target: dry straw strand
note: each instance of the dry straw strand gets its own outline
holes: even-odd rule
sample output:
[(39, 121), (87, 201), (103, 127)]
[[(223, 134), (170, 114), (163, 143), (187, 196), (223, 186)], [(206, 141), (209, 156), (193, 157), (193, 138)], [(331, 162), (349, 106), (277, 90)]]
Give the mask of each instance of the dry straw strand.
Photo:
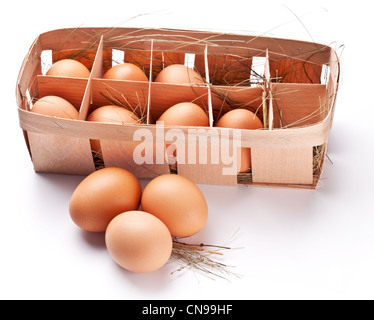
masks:
[[(212, 279), (216, 278), (216, 277), (228, 280), (227, 276), (233, 275), (240, 278), (240, 275), (229, 270), (232, 266), (227, 265), (212, 258), (213, 255), (221, 256), (223, 255), (222, 250), (227, 250), (232, 249), (227, 246), (209, 245), (201, 243), (202, 244), (189, 244), (174, 240), (173, 243), (173, 249), (171, 259), (181, 265), (178, 269), (172, 272), (172, 274), (179, 272), (187, 268), (202, 274)], [(208, 247), (214, 249), (205, 249)]]

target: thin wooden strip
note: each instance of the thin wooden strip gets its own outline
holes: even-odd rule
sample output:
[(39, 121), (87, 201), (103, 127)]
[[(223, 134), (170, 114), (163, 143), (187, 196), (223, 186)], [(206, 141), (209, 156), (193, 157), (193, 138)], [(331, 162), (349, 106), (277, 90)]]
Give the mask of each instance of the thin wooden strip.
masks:
[(75, 78), (68, 78), (53, 76), (45, 76), (39, 75), (37, 78), (37, 84), (39, 91), (39, 98), (49, 95), (55, 95), (65, 99), (71, 103), (79, 110), (80, 105), (84, 95), (85, 89), (87, 85), (87, 79)]
[(265, 78), (265, 90), (264, 97), (269, 101), (266, 101), (266, 108), (263, 108), (264, 112), (265, 115), (266, 113), (264, 124), (264, 128), (269, 128), (267, 129), (272, 130), (274, 125), (274, 119), (273, 96), (272, 91), (270, 87), (271, 83), (270, 66), (269, 52), (267, 48), (266, 53), (266, 58), (264, 74)]
[(65, 28), (63, 29), (59, 29), (48, 31), (44, 33), (40, 34), (40, 39), (43, 50), (63, 51), (68, 50), (86, 50), (92, 47), (93, 44), (98, 44), (100, 40), (101, 35), (105, 33), (106, 28)]
[(95, 169), (91, 153), (91, 147), (88, 139), (81, 138), (77, 138), (65, 136), (60, 136), (48, 134), (41, 134), (33, 132), (28, 132), (28, 137), (30, 145), (30, 150), (35, 172), (61, 173), (66, 174), (88, 174), (94, 171)]
[(87, 117), (90, 111), (90, 107), (92, 103), (92, 80), (95, 78), (99, 78), (102, 76), (103, 64), (103, 38), (102, 36), (96, 53), (96, 54), (94, 62), (88, 81), (83, 98), (82, 99), (79, 111), (79, 120), (86, 120)]
[(90, 76), (90, 79), (97, 78), (101, 78), (102, 76), (104, 60), (104, 48), (103, 37), (101, 37), (99, 44), (97, 48), (94, 53), (94, 60)]
[(95, 107), (106, 105), (115, 105), (122, 106), (136, 113), (140, 119), (146, 120), (150, 86), (148, 82), (136, 81), (125, 81), (106, 79), (92, 79), (92, 106)]
[(17, 103), (18, 107), (22, 107), (23, 101), (23, 97), (26, 97), (26, 92), (29, 88), (31, 84), (35, 82), (35, 76), (42, 73), (41, 68), (41, 60), (40, 56), (43, 49), (41, 45), (40, 37), (37, 37), (31, 46), (24, 59), (19, 72), (17, 80), (16, 91), (16, 95)]
[(253, 56), (264, 55), (267, 48), (271, 57), (275, 59), (284, 58), (288, 57), (298, 59), (320, 64), (328, 63), (331, 48), (323, 44), (319, 44), (311, 42), (260, 36), (243, 35), (226, 33), (187, 30), (165, 29), (139, 28), (77, 28), (75, 29), (63, 29), (50, 31), (41, 35), (42, 44), (45, 49), (59, 50), (80, 49), (87, 48), (91, 42), (99, 41), (101, 35), (105, 35), (107, 43), (114, 48), (123, 49), (138, 49), (143, 50), (145, 42), (149, 41), (151, 38), (155, 40), (155, 50), (181, 52), (187, 52), (199, 54), (203, 54), (203, 50), (206, 44), (212, 46), (211, 53), (213, 55), (232, 54)]
[[(177, 166), (178, 174), (185, 176), (195, 183), (223, 185), (237, 185), (237, 180), (236, 159), (230, 159), (236, 163), (224, 163), (221, 150), (222, 146), (223, 145), (211, 144), (210, 137), (206, 139), (198, 139), (192, 144), (190, 140), (194, 139), (190, 136), (185, 138), (187, 143), (185, 147), (185, 158), (183, 162), (177, 161)], [(233, 148), (232, 143), (230, 143), (231, 149)], [(235, 151), (231, 150), (233, 155)]]
[(327, 98), (329, 106), (331, 109), (332, 114), (331, 121), (331, 126), (332, 124), (333, 118), (335, 110), (336, 98), (336, 97), (338, 90), (340, 74), (340, 64), (339, 59), (336, 52), (332, 50), (331, 53), (329, 63), (329, 71), (330, 69), (329, 79), (327, 87)]
[(135, 149), (139, 146), (139, 142), (133, 142), (117, 140), (100, 140), (101, 148), (104, 162), (106, 167), (120, 167), (125, 169), (131, 172), (139, 178), (154, 178), (161, 174), (169, 174), (169, 166), (166, 162), (159, 164), (156, 163), (155, 158), (155, 153), (154, 146), (150, 144), (143, 148), (150, 147), (152, 150), (153, 157), (151, 163), (144, 163), (138, 164), (135, 160), (134, 156)]
[(252, 179), (254, 183), (289, 184), (298, 184), (313, 185), (313, 151), (312, 147), (305, 147), (301, 148), (251, 148), (252, 162)]
[[(213, 114), (212, 97), (211, 88), (208, 84), (208, 94), (207, 98), (208, 106), (208, 110), (209, 126), (212, 127), (214, 121)], [(209, 85), (210, 81), (209, 73), (208, 56), (208, 46), (206, 46), (205, 48), (204, 55), (205, 73), (206, 79), (206, 81)]]
[(150, 116), (151, 98), (151, 85), (152, 81), (153, 65), (153, 57), (154, 53), (153, 48), (153, 41), (151, 41), (151, 49), (150, 62), (150, 66), (148, 80), (148, 91), (147, 98), (146, 117), (146, 124), (150, 124), (153, 123), (153, 118), (152, 120)]
[[(67, 119), (63, 119), (46, 116), (33, 113), (18, 108), (20, 127), (28, 131), (57, 135), (61, 135), (86, 138), (89, 139), (122, 139), (131, 141), (135, 131), (141, 128), (147, 128), (154, 138), (156, 135), (156, 125), (138, 125), (102, 123), (97, 123)], [(240, 130), (241, 134), (242, 147), (264, 147), (268, 148), (279, 147), (290, 148), (321, 145), (326, 142), (330, 131), (331, 118), (331, 113), (321, 122), (314, 125), (298, 128), (266, 130)], [(189, 127), (178, 128), (183, 132), (188, 133)], [(165, 127), (165, 131), (171, 129), (170, 127)], [(228, 129), (232, 131), (239, 129)], [(219, 130), (223, 128), (215, 128)]]
[(151, 99), (152, 103), (150, 112), (156, 121), (166, 109), (174, 105), (181, 102), (192, 102), (202, 107), (208, 113), (209, 109), (208, 104), (208, 94), (209, 88), (204, 85), (177, 85), (158, 83), (151, 83)]

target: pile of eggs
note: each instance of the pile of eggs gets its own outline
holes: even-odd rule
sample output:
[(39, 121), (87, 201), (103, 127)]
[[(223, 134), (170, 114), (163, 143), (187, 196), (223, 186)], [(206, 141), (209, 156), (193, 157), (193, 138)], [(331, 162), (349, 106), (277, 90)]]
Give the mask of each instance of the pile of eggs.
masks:
[(167, 174), (156, 177), (147, 184), (143, 191), (139, 181), (134, 175), (125, 169), (114, 167), (108, 167), (94, 172), (86, 177), (77, 187), (71, 197), (69, 207), (70, 217), (75, 224), (82, 229), (91, 232), (105, 232), (105, 242), (109, 253), (115, 262), (125, 269), (130, 271), (143, 273), (155, 271), (164, 265), (169, 259), (172, 252), (173, 242), (172, 237), (189, 237), (202, 230), (208, 220), (208, 207), (204, 196), (198, 187), (191, 181), (185, 177), (173, 174)]

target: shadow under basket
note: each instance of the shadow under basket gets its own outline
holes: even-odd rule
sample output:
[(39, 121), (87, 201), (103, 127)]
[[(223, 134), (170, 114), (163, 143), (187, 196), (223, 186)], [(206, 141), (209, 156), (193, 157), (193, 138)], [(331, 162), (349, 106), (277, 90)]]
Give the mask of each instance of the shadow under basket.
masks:
[[(16, 96), (20, 124), (36, 172), (86, 175), (101, 168), (115, 166), (125, 168), (140, 178), (151, 178), (168, 173), (183, 175), (196, 183), (226, 185), (254, 185), (307, 188), (316, 188), (323, 170), (338, 88), (340, 68), (337, 54), (331, 46), (309, 42), (250, 35), (169, 29), (105, 28), (79, 28), (54, 30), (39, 35), (33, 43), (23, 62), (17, 81)], [(208, 127), (164, 126), (156, 121), (165, 110), (179, 102), (194, 102), (205, 111), (209, 119)], [(32, 113), (32, 106), (36, 100), (49, 95), (60, 96), (73, 104), (79, 112), (79, 120), (65, 119)], [(140, 123), (130, 124), (86, 121), (90, 112), (102, 105), (116, 104), (137, 113), (141, 119)], [(247, 130), (214, 127), (216, 122), (224, 113), (237, 108), (248, 109), (257, 115), (263, 123), (263, 129)], [(204, 80), (203, 84), (174, 84), (154, 82), (158, 73), (169, 65), (178, 63), (189, 66), (199, 73)], [(53, 62), (66, 58), (80, 61), (90, 69), (89, 79), (52, 76), (46, 75), (46, 71)], [(109, 68), (124, 61), (138, 65), (148, 77), (148, 81), (109, 80), (102, 77)], [(236, 156), (242, 148), (250, 149), (250, 169), (239, 173), (236, 167)], [(169, 164), (166, 149), (171, 143), (177, 147), (176, 165)], [(92, 140), (99, 141), (101, 148), (99, 155), (91, 151)]]

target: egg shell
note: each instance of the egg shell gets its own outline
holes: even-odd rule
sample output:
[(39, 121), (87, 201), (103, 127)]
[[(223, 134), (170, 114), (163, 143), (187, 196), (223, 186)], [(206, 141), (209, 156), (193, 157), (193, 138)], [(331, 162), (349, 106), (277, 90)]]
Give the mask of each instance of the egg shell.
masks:
[[(207, 115), (205, 111), (201, 107), (196, 104), (189, 102), (182, 102), (177, 104), (176, 104), (166, 110), (160, 117), (157, 121), (163, 121), (165, 125), (188, 126), (209, 126), (209, 120)], [(176, 148), (172, 145), (168, 144), (166, 145), (167, 151), (169, 164), (175, 165), (174, 161), (176, 157)]]
[(34, 103), (33, 108), (32, 106), (31, 112), (55, 117), (78, 120), (79, 116), (79, 113), (75, 107), (71, 103), (64, 99), (60, 97), (56, 96), (45, 96)]
[[(222, 116), (218, 121), (215, 126), (220, 127), (238, 129), (250, 129), (248, 130), (262, 129), (263, 125), (260, 119), (252, 112), (246, 109), (239, 108), (231, 110)], [(248, 171), (251, 167), (251, 148), (242, 148), (238, 150), (238, 172), (244, 172)]]
[(198, 72), (191, 68), (181, 64), (173, 64), (166, 67), (162, 70), (160, 72), (156, 77), (155, 82), (167, 83), (172, 84), (201, 84), (205, 82)]
[(119, 214), (126, 211), (137, 210), (139, 207), (142, 191), (140, 183), (134, 175), (125, 169), (113, 167), (109, 167), (94, 172), (86, 177), (78, 186), (75, 190), (71, 198), (69, 206), (69, 210), (71, 218), (75, 224), (86, 231), (99, 232), (104, 232), (112, 219)]
[(220, 118), (216, 124), (217, 127), (221, 127), (237, 129), (262, 129), (263, 125), (260, 119), (252, 112), (246, 109), (239, 108), (237, 109), (233, 109), (226, 113)]
[(163, 121), (165, 125), (190, 126), (209, 126), (209, 120), (207, 115), (205, 111), (201, 107), (194, 103), (188, 102), (182, 102), (177, 104), (176, 104), (166, 110), (160, 117), (157, 121)]
[[(139, 117), (133, 112), (123, 107), (112, 105), (108, 105), (97, 108), (92, 113), (87, 117), (87, 121), (101, 122), (118, 123), (122, 124), (139, 123), (140, 121)], [(101, 146), (99, 140), (91, 139), (91, 149), (97, 156), (102, 157), (101, 152)]]
[(56, 62), (55, 62), (47, 72), (46, 75), (55, 76), (72, 77), (83, 78), (87, 78), (91, 75), (89, 70), (85, 65), (78, 61), (71, 59), (64, 59)]
[(125, 269), (134, 272), (143, 273), (152, 272), (162, 267), (168, 260), (172, 252), (172, 237), (167, 227), (156, 217), (148, 213), (141, 211), (128, 211), (116, 216), (108, 225), (105, 236), (105, 240), (108, 252), (115, 262)]
[(208, 218), (208, 207), (205, 198), (201, 191), (192, 181), (185, 177), (174, 174), (166, 174), (157, 177), (150, 181), (144, 189), (141, 201), (142, 210), (151, 213), (161, 220), (168, 228), (173, 237), (185, 237), (193, 235), (202, 230), (206, 223)]
[(143, 70), (134, 64), (130, 63), (124, 63), (112, 67), (104, 74), (103, 79), (125, 80), (136, 81), (148, 81), (148, 78), (143, 71)]

